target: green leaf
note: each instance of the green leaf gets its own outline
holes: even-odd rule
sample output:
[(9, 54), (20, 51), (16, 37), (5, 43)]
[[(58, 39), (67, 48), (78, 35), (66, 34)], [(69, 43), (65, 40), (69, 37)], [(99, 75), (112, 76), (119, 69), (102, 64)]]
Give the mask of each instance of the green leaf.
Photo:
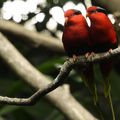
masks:
[(16, 106), (6, 105), (8, 106), (4, 106), (4, 107), (0, 109), (0, 116), (5, 115), (14, 111), (20, 108), (20, 106)]
[(63, 59), (65, 58), (59, 57), (55, 58), (57, 57), (53, 58), (52, 58), (48, 60), (47, 60), (43, 63), (37, 66), (37, 67), (40, 71), (44, 73), (48, 73), (53, 71), (57, 69), (57, 65), (59, 64), (63, 64), (65, 60)]

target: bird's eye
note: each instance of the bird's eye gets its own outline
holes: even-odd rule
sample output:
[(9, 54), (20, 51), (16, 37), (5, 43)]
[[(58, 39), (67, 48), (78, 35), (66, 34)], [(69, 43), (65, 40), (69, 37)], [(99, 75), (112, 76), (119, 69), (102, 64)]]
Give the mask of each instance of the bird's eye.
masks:
[(74, 15), (78, 15), (82, 13), (79, 11), (75, 11)]

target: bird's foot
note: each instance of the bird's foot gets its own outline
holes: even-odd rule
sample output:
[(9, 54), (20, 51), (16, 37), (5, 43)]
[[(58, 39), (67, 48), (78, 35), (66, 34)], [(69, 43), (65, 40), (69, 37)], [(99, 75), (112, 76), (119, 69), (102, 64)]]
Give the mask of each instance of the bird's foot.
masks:
[(111, 54), (113, 50), (112, 49), (111, 47), (108, 52)]
[(92, 59), (95, 55), (95, 53), (93, 52), (89, 53), (86, 53), (85, 56), (87, 59)]
[(79, 58), (75, 55), (72, 56), (73, 62), (76, 62), (78, 59)]
[(95, 55), (95, 53), (93, 52), (89, 55), (92, 57), (96, 56)]
[(87, 52), (85, 55), (85, 58), (88, 59), (88, 57), (89, 57), (91, 53)]

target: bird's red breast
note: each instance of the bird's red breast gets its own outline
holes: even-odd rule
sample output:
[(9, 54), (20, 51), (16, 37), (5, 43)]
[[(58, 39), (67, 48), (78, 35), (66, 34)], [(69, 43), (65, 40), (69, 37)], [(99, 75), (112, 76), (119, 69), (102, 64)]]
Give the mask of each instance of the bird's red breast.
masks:
[(63, 35), (62, 39), (65, 50), (69, 57), (70, 56), (77, 55), (86, 54), (84, 53), (88, 52), (89, 35), (89, 28), (85, 19), (80, 12), (80, 11), (75, 10), (71, 9), (67, 11), (66, 11), (64, 16), (65, 16), (66, 19), (67, 17), (64, 28)]

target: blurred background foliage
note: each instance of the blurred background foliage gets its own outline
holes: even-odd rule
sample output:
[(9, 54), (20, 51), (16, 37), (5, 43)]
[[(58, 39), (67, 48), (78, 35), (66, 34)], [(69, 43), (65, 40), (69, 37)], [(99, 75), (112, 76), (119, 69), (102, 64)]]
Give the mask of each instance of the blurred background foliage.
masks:
[[(85, 15), (85, 2), (90, 0), (83, 1), (85, 0), (7, 0), (0, 0), (0, 20), (4, 19), (18, 23), (24, 25), (28, 29), (40, 32), (46, 35), (50, 35), (57, 38), (61, 40), (62, 33), (64, 21), (63, 12), (64, 11), (70, 8), (76, 8), (81, 10)], [(29, 107), (25, 107), (5, 105), (0, 105), (0, 120), (57, 120), (65, 120), (66, 118), (45, 99), (43, 97), (36, 105)], [(53, 53), (43, 48), (36, 48), (23, 42), (18, 40), (15, 36), (9, 36), (11, 41), (30, 62), (38, 69), (43, 73), (50, 77), (55, 78), (59, 71), (59, 67), (62, 65), (65, 60), (65, 53), (64, 55)], [(34, 91), (17, 76), (0, 58), (0, 95), (4, 95), (18, 97), (27, 97), (31, 95)], [(92, 113), (96, 116), (99, 117), (96, 107), (94, 106), (92, 98), (81, 79), (79, 75), (78, 75), (73, 71), (69, 77), (67, 82), (70, 86), (71, 92), (76, 99)], [(110, 77), (112, 88), (112, 97), (116, 113), (117, 119), (120, 120), (120, 92), (120, 78), (119, 73), (120, 69), (118, 60), (114, 60), (115, 62), (114, 68), (111, 73)], [(102, 84), (99, 73), (99, 68), (95, 64), (96, 82), (98, 87), (99, 97), (101, 101), (100, 105), (103, 113), (106, 120), (111, 119), (109, 108), (106, 100), (104, 100), (101, 86)], [(108, 0), (92, 0), (93, 5), (101, 6), (107, 9), (108, 14), (112, 15), (112, 9), (110, 9), (109, 5), (112, 5), (112, 0), (110, 4), (103, 3)]]

